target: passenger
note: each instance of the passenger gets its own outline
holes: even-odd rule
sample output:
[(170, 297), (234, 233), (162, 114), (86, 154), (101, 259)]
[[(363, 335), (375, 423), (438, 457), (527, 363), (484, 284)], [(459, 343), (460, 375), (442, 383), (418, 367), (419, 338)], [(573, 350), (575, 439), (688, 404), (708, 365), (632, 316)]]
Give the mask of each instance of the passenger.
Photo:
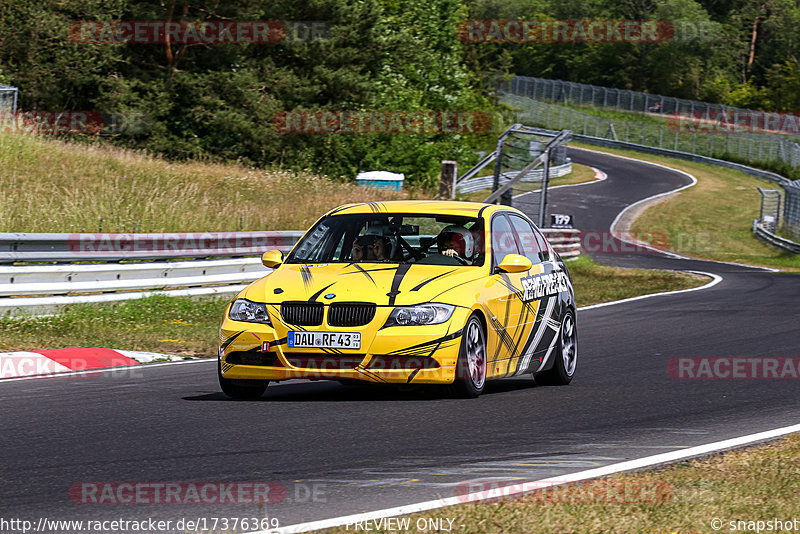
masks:
[(387, 252), (388, 248), (387, 240), (384, 236), (367, 234), (357, 237), (353, 244), (352, 251), (352, 259), (355, 261), (383, 261), (387, 259)]

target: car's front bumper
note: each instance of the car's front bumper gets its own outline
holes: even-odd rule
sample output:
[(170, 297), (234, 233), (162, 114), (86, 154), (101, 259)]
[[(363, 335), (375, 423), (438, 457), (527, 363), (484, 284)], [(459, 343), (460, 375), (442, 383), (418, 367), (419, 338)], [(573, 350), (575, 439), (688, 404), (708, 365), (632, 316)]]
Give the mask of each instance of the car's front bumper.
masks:
[(220, 330), (220, 365), (223, 376), (229, 379), (263, 379), (275, 381), (293, 379), (359, 380), (378, 383), (407, 383), (448, 384), (453, 382), (461, 341), (461, 331), (470, 311), (464, 308), (456, 308), (451, 318), (445, 323), (427, 326), (398, 326), (381, 329), (382, 319), (378, 316), (372, 324), (359, 328), (335, 328), (323, 326), (306, 329), (317, 331), (360, 331), (362, 335), (362, 347), (358, 350), (330, 350), (289, 348), (286, 343), (288, 327), (279, 323), (274, 326), (233, 321), (226, 316)]

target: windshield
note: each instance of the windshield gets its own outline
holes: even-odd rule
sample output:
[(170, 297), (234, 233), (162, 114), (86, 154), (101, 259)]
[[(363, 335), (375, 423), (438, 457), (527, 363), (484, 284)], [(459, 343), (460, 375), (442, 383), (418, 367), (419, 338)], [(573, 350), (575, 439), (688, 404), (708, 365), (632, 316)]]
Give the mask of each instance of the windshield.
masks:
[(326, 217), (304, 236), (285, 261), (290, 264), (313, 263), (414, 263), (425, 264), (479, 266), (484, 264), (484, 226), (481, 219), (468, 217), (412, 214), (369, 214), (337, 215)]

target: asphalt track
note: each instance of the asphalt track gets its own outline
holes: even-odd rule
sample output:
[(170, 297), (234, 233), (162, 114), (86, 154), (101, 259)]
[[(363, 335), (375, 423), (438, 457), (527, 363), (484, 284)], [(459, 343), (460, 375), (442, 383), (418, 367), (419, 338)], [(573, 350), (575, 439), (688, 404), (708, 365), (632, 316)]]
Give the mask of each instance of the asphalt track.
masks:
[[(715, 356), (759, 358), (799, 356), (800, 280), (796, 276), (710, 262), (666, 258), (657, 254), (625, 254), (610, 252), (596, 257), (607, 264), (698, 270), (722, 275), (722, 282), (709, 289), (578, 311), (579, 359), (576, 379), (567, 387), (536, 387), (531, 379), (521, 378), (489, 383), (487, 393), (475, 400), (450, 399), (435, 390), (401, 391), (344, 386), (331, 382), (288, 382), (271, 386), (259, 402), (228, 401), (219, 391), (213, 362), (142, 367), (82, 377), (0, 382), (0, 517), (31, 519), (160, 519), (271, 516), (286, 525), (456, 495), (459, 482), (477, 479), (535, 480), (799, 423), (798, 380), (674, 380), (666, 373), (667, 360), (678, 357)], [(572, 160), (604, 170), (609, 179), (590, 185), (552, 190), (550, 212), (574, 213), (580, 229), (606, 231), (621, 209), (637, 200), (690, 183), (686, 175), (586, 151), (572, 150)], [(69, 487), (82, 482), (279, 481), (288, 488), (287, 499), (275, 505), (221, 504), (217, 505), (79, 504), (69, 499)], [(429, 517), (447, 517), (446, 511), (432, 511)]]

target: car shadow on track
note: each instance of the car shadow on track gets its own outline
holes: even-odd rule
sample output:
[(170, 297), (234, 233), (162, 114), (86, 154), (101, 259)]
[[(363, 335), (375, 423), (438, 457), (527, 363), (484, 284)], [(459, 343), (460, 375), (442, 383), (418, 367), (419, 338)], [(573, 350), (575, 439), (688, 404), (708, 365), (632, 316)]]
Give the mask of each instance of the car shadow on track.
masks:
[[(429, 385), (386, 385), (364, 384), (344, 384), (334, 381), (321, 381), (317, 382), (293, 383), (270, 385), (264, 395), (256, 401), (239, 401), (229, 398), (221, 392), (181, 397), (184, 401), (266, 402), (353, 402), (376, 401), (418, 401), (461, 400), (452, 395), (447, 386)], [(482, 397), (542, 387), (536, 386), (531, 378), (514, 378), (488, 382)]]

